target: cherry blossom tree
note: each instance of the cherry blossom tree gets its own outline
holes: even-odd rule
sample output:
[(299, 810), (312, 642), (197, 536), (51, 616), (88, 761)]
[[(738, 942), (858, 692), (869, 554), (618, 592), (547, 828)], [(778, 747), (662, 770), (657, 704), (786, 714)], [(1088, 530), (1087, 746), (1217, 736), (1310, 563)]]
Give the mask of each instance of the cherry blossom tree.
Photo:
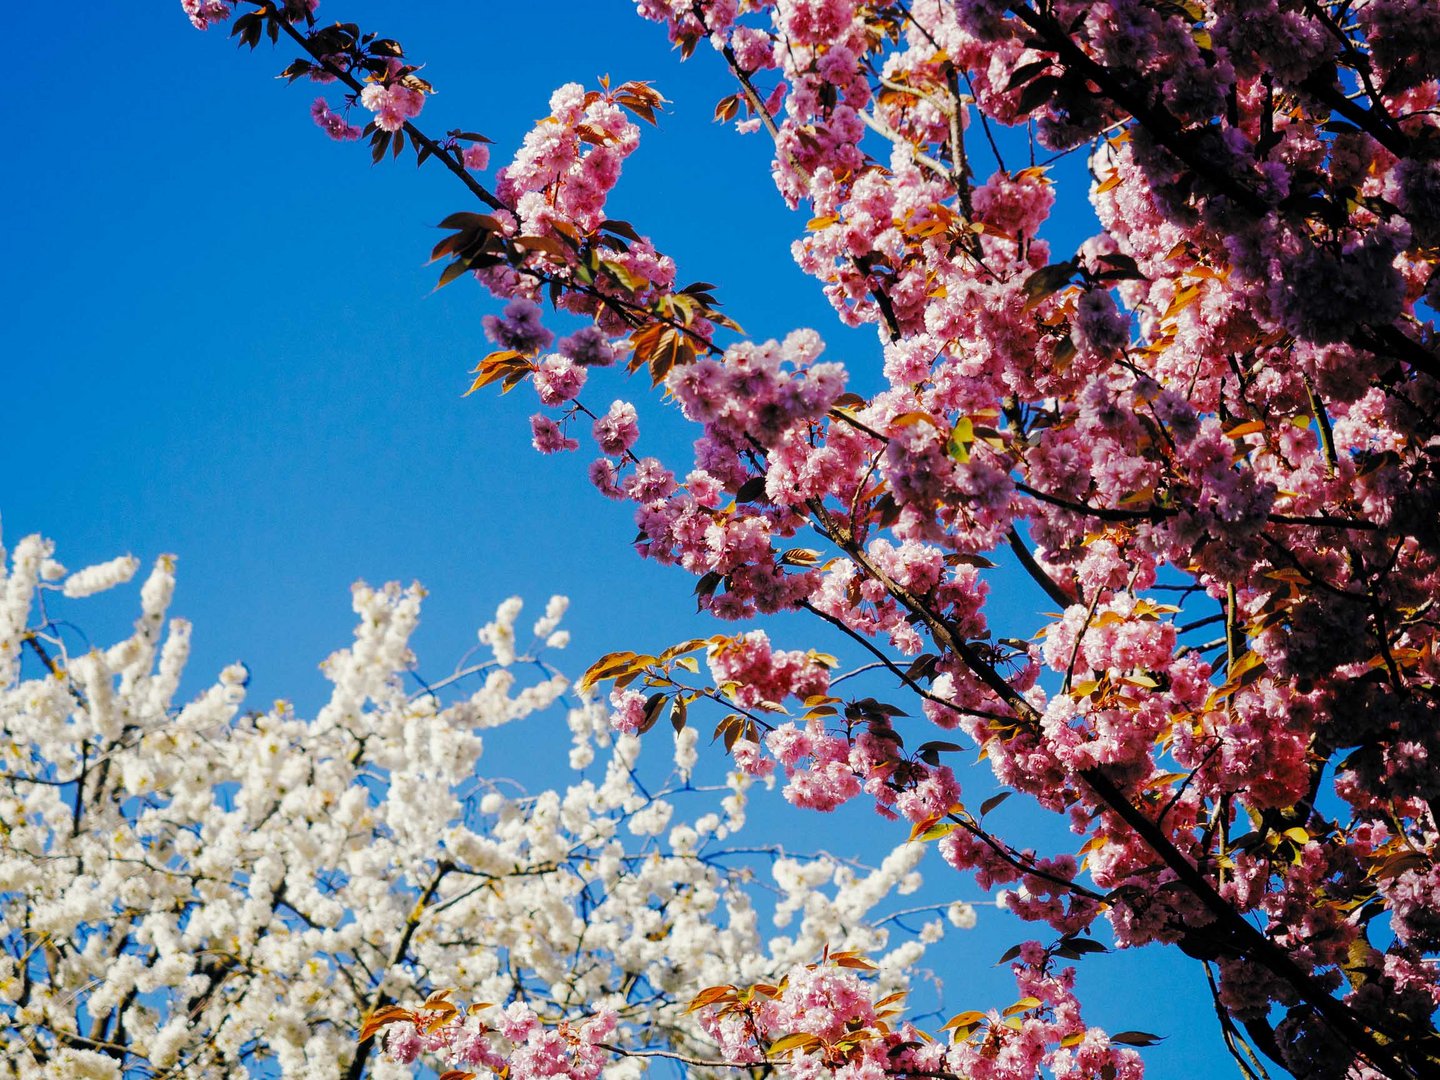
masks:
[[(417, 664), (407, 644), (420, 616), (420, 588), (355, 586), (356, 641), (324, 662), (331, 700), (308, 722), (283, 700), (264, 712), (245, 708), (246, 668), (234, 664), (184, 705), (177, 697), (192, 633), (187, 621), (166, 617), (174, 586), (174, 558), (162, 556), (141, 589), (133, 634), (105, 649), (72, 650), (79, 636), (57, 607), (130, 580), (140, 564), (130, 556), (68, 574), (38, 535), (21, 539), (0, 582), (0, 1000), (4, 1078), (403, 1077), (422, 1037), (411, 1026), (391, 1026), (391, 1061), (375, 1053), (366, 1017), (394, 1018), (398, 1001), (417, 1000), (444, 1016), (449, 992), (502, 1003), (509, 1033), (580, 1006), (605, 1008), (609, 1022), (585, 1030), (622, 1051), (657, 1044), (673, 1053), (698, 1052), (708, 1041), (698, 1019), (686, 1013), (689, 985), (737, 977), (773, 982), (829, 950), (841, 960), (870, 954), (876, 986), (899, 998), (927, 944), (975, 917), (966, 905), (905, 909), (918, 932), (875, 908), (919, 887), (920, 844), (901, 845), (874, 868), (738, 843), (751, 779), (738, 769), (718, 791), (691, 783), (697, 752), (694, 729), (676, 733), (670, 779), (646, 789), (635, 736), (614, 736), (598, 703), (570, 707), (572, 785), (532, 795), (477, 771), (483, 731), (549, 710), (569, 685), (542, 657), (565, 643), (558, 596), (535, 624), (532, 648), (516, 650), (517, 599), (508, 600), (480, 636), (491, 655), (414, 691), (405, 687)], [(764, 856), (778, 923), (797, 923), (789, 933), (765, 935), (753, 896), (756, 851)], [(474, 1037), (444, 1047), (462, 1056), (479, 1044)], [(633, 1064), (606, 1075), (634, 1077)]]
[[(321, 25), (310, 2), (183, 2), (197, 27), (224, 21), (251, 47), (267, 36), (299, 51), (284, 76), (322, 84), (313, 119), (333, 138), (367, 140), (374, 160), (406, 151), (451, 171), (480, 205), (445, 219), (440, 284), (471, 277), (504, 302), (471, 388), (531, 386), (540, 402), (530, 436), (544, 454), (595, 446), (588, 474), (602, 495), (634, 504), (641, 555), (695, 574), (700, 605), (721, 620), (798, 610), (875, 657), (909, 698), (904, 706), (835, 694), (816, 656), (774, 649), (763, 633), (602, 658), (580, 685), (612, 685), (613, 725), (634, 734), (718, 700), (724, 746), (750, 775), (782, 772), (789, 801), (820, 812), (864, 796), (985, 886), (1011, 884), (1009, 907), (1059, 938), (1018, 952), (1029, 991), (1016, 1015), (957, 1016), (948, 1046), (893, 1023), (856, 977), (817, 968), (780, 986), (714, 986), (694, 999), (724, 1062), (778, 1066), (786, 1075), (1131, 1076), (1134, 1056), (1083, 1030), (1056, 958), (1096, 950), (1101, 925), (1120, 947), (1171, 946), (1204, 966), (1226, 1042), (1244, 1076), (1264, 1075), (1264, 1058), (1300, 1077), (1424, 1077), (1440, 1071), (1435, 959), (1440, 947), (1440, 786), (1435, 597), (1440, 583), (1440, 358), (1432, 319), (1440, 280), (1440, 7), (1425, 0), (639, 0), (685, 57), (704, 50), (734, 78), (714, 115), (772, 140), (778, 194), (808, 218), (793, 251), (847, 325), (874, 327), (883, 390), (857, 395), (812, 330), (752, 343), (719, 308), (716, 285), (685, 279), (636, 225), (607, 217), (606, 199), (664, 97), (645, 83), (569, 85), (490, 183), (487, 140), (459, 126), (434, 138), (417, 125), (431, 89), (399, 43), (344, 23)], [(979, 749), (997, 780), (1068, 822), (1079, 851), (1042, 852), (1005, 840), (963, 798), (951, 737)], [(695, 436), (693, 461), (644, 455), (633, 401), (593, 410), (581, 396), (612, 364), (644, 376)], [(531, 1045), (580, 1046), (572, 1074), (592, 1075), (601, 1034), (518, 1026), (500, 1031), (475, 1062), (534, 1077), (564, 1070)], [(1045, 232), (1058, 196), (1044, 161), (1084, 151), (1100, 231), (1073, 251), (1052, 251)], [(1013, 638), (992, 625), (986, 601), (997, 551), (1028, 574), (1058, 609)]]

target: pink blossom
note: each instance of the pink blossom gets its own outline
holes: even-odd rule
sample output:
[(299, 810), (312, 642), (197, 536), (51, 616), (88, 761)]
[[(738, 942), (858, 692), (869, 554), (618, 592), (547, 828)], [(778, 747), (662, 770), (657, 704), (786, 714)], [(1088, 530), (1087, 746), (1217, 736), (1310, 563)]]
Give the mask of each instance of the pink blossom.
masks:
[(515, 1001), (506, 1006), (503, 1010), (498, 1028), (505, 1037), (515, 1043), (524, 1042), (541, 1031), (541, 1024), (533, 1011), (525, 1002)]
[(774, 66), (773, 52), (774, 44), (769, 34), (761, 29), (752, 27), (737, 27), (731, 36), (731, 45), (736, 54), (737, 60), (743, 70), (750, 73)]
[(674, 490), (676, 486), (673, 474), (660, 463), (658, 459), (651, 457), (644, 457), (637, 462), (633, 473), (626, 480), (623, 486), (626, 496), (637, 502), (644, 503), (667, 496)]
[(411, 1063), (418, 1057), (424, 1047), (421, 1037), (414, 1024), (395, 1024), (388, 1029), (385, 1042), (387, 1054), (395, 1060), (402, 1063)]
[(543, 414), (535, 414), (530, 417), (532, 432), (532, 443), (536, 450), (543, 454), (574, 450), (578, 448), (578, 441), (572, 438), (567, 438), (557, 422)]
[(533, 376), (534, 385), (541, 402), (546, 405), (555, 406), (574, 399), (583, 388), (586, 378), (586, 370), (559, 353), (546, 356), (539, 364)]
[(482, 325), (487, 338), (499, 346), (526, 354), (534, 354), (548, 347), (554, 341), (553, 334), (541, 325), (541, 308), (531, 300), (518, 297), (507, 302), (502, 316), (487, 315), (482, 318)]
[(635, 690), (613, 691), (610, 698), (613, 709), (611, 720), (612, 726), (618, 731), (629, 734), (635, 734), (643, 724), (646, 696)]
[(1111, 355), (1126, 347), (1130, 341), (1130, 321), (1118, 311), (1110, 292), (1094, 288), (1083, 293), (1077, 302), (1073, 330), (1077, 345), (1102, 355)]
[(751, 707), (767, 702), (779, 704), (792, 697), (802, 700), (808, 697), (826, 693), (829, 682), (829, 670), (810, 653), (773, 650), (768, 637), (762, 630), (723, 640), (710, 649), (706, 658), (716, 682), (737, 684), (735, 701), (742, 706)]
[(608, 366), (614, 363), (615, 354), (604, 334), (598, 327), (590, 326), (560, 340), (558, 347), (560, 353), (582, 366)]
[(311, 106), (311, 114), (316, 124), (324, 130), (335, 141), (350, 141), (358, 139), (362, 133), (360, 128), (348, 123), (343, 116), (332, 111), (325, 98), (317, 97)]
[(488, 167), (490, 160), (490, 150), (487, 144), (480, 142), (472, 142), (465, 146), (462, 152), (462, 159), (466, 168), (475, 171), (483, 171)]
[(1341, 253), (1313, 243), (1305, 243), (1297, 253), (1283, 253), (1275, 260), (1268, 297), (1282, 323), (1295, 334), (1318, 344), (1330, 344), (1346, 339), (1362, 319), (1383, 323), (1394, 320), (1403, 305), (1403, 282), (1394, 265), (1398, 244), (1395, 236), (1377, 232), (1358, 242), (1347, 244)]
[(639, 436), (637, 415), (634, 406), (618, 399), (611, 406), (608, 412), (594, 422), (593, 431), (597, 444), (604, 453), (614, 456), (621, 456), (634, 445)]
[(375, 114), (375, 124), (379, 129), (390, 132), (400, 131), (408, 121), (419, 115), (424, 105), (425, 95), (422, 91), (397, 83), (387, 85), (372, 82), (366, 85), (360, 94), (360, 103)]
[(212, 26), (225, 21), (230, 17), (233, 0), (181, 0), (182, 9), (197, 29), (206, 30)]
[(703, 469), (696, 469), (687, 475), (685, 482), (686, 489), (699, 505), (712, 508), (718, 505), (723, 489), (719, 481)]
[(764, 755), (760, 744), (748, 739), (739, 739), (732, 746), (731, 753), (737, 767), (749, 775), (762, 777), (770, 774), (776, 766), (775, 760)]
[(619, 470), (615, 462), (608, 458), (602, 457), (593, 461), (588, 469), (588, 475), (591, 482), (599, 491), (607, 497), (614, 499), (620, 499), (625, 497), (624, 493), (619, 486)]
[(1042, 175), (1025, 174), (1013, 175), (999, 170), (974, 192), (974, 203), (977, 213), (985, 223), (1013, 236), (1037, 236), (1054, 203), (1053, 185)]

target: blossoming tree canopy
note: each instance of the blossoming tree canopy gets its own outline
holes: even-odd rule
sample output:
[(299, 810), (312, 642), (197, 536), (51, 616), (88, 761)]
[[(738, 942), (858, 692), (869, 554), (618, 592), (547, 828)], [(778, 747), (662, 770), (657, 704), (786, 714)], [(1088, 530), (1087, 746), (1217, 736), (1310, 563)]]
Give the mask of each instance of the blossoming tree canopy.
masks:
[(422, 590), (355, 587), (356, 640), (323, 664), (334, 691), (308, 722), (283, 701), (264, 712), (245, 709), (246, 669), (236, 664), (183, 706), (177, 699), (192, 627), (168, 615), (175, 562), (162, 556), (143, 585), (133, 634), (109, 647), (71, 654), (78, 633), (58, 612), (65, 602), (124, 584), (140, 566), (128, 557), (68, 574), (38, 535), (17, 543), (7, 571), (0, 562), (0, 761), (0, 1076), (19, 1078), (405, 1077), (422, 1047), (465, 1060), (495, 1060), (481, 1034), (439, 1039), (402, 1023), (391, 1027), (392, 1062), (374, 1053), (365, 1018), (393, 1016), (398, 1001), (425, 1001), (438, 1011), (449, 993), (506, 1003), (499, 1029), (544, 1056), (537, 1020), (604, 1012), (581, 1031), (621, 1048), (649, 1046), (694, 1053), (707, 1045), (705, 1019), (686, 1013), (687, 987), (738, 979), (771, 984), (806, 977), (813, 958), (872, 956), (874, 994), (899, 1001), (927, 944), (941, 937), (944, 920), (968, 927), (975, 913), (963, 905), (913, 910), (917, 935), (874, 910), (919, 887), (920, 844), (902, 845), (872, 869), (776, 849), (768, 863), (777, 923), (791, 930), (767, 935), (746, 884), (756, 869), (738, 850), (750, 781), (741, 771), (709, 794), (689, 782), (698, 755), (694, 729), (676, 733), (671, 780), (647, 791), (637, 778), (638, 739), (612, 736), (602, 708), (584, 703), (569, 710), (572, 768), (595, 768), (566, 787), (529, 796), (476, 771), (484, 731), (547, 710), (568, 686), (540, 652), (565, 644), (560, 597), (535, 624), (532, 647), (516, 649), (517, 600), (507, 601), (480, 635), (491, 655), (415, 692), (405, 689)]
[[(793, 252), (847, 325), (873, 325), (883, 390), (860, 396), (811, 330), (751, 343), (719, 309), (716, 285), (686, 280), (635, 224), (608, 219), (605, 201), (663, 97), (646, 83), (568, 85), (490, 185), (482, 137), (458, 127), (436, 140), (416, 126), (429, 89), (399, 44), (349, 24), (319, 25), (310, 3), (186, 3), (200, 27), (230, 16), (243, 43), (285, 39), (303, 53), (285, 74), (330, 85), (314, 117), (331, 136), (368, 138), (374, 160), (409, 148), (449, 169), (480, 204), (443, 222), (441, 285), (471, 275), (505, 303), (471, 388), (532, 386), (541, 404), (530, 435), (542, 453), (596, 448), (588, 473), (603, 495), (634, 504), (640, 554), (695, 574), (700, 606), (724, 620), (799, 609), (872, 653), (909, 695), (906, 707), (832, 694), (819, 654), (773, 649), (763, 634), (604, 657), (583, 684), (613, 683), (614, 724), (639, 733), (707, 698), (728, 706), (717, 732), (746, 772), (783, 771), (791, 802), (822, 811), (864, 794), (986, 885), (1018, 882), (1009, 905), (1073, 944), (1103, 920), (1120, 946), (1171, 944), (1205, 966), (1226, 1042), (1246, 1076), (1260, 1075), (1262, 1055), (1298, 1076), (1433, 1076), (1440, 1067), (1435, 957), (1440, 948), (1440, 781), (1435, 599), (1440, 582), (1440, 356), (1432, 320), (1440, 279), (1440, 6), (1421, 0), (933, 0), (867, 5), (848, 0), (640, 0), (685, 56), (708, 51), (735, 81), (714, 115), (772, 140), (778, 193), (808, 217)], [(966, 1024), (938, 1058), (873, 1057), (878, 1039), (846, 1040), (826, 1020), (773, 1041), (757, 1026), (752, 1051), (800, 1075), (823, 1065), (947, 1075), (1101, 1075), (1131, 1066), (1048, 1049), (992, 1018)], [(1005, 842), (967, 804), (950, 762), (960, 737), (981, 750), (998, 780), (1067, 820), (1080, 850), (1041, 854)], [(593, 410), (581, 396), (615, 364), (646, 375), (695, 435), (693, 460), (666, 462), (645, 454), (633, 401)], [(1100, 231), (1071, 252), (1046, 240), (1058, 193), (1043, 161), (1083, 150)], [(1007, 551), (1059, 610), (1035, 617), (1032, 640), (999, 636), (986, 604), (996, 550)], [(1034, 1019), (1059, 1014), (1056, 998), (1035, 993)], [(752, 1052), (715, 1030), (728, 1061)]]

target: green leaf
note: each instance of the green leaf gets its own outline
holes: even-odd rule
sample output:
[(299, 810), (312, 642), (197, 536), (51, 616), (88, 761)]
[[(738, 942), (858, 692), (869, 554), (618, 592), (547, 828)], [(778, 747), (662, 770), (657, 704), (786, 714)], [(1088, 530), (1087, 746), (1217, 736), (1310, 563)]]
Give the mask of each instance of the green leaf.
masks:
[(950, 457), (961, 464), (967, 464), (970, 459), (970, 449), (975, 440), (975, 433), (973, 420), (968, 417), (961, 417), (957, 421), (949, 437), (947, 444), (947, 452)]
[(949, 835), (956, 827), (955, 822), (941, 821), (926, 828), (911, 839), (926, 842), (942, 838)]

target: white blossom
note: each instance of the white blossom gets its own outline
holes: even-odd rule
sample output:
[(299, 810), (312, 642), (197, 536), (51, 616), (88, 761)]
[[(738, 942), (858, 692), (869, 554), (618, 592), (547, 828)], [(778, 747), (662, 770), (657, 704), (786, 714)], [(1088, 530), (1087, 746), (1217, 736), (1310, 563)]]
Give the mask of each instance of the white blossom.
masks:
[(133, 578), (140, 566), (140, 559), (127, 555), (85, 568), (70, 575), (64, 582), (63, 591), (65, 596), (73, 598), (86, 597), (128, 582)]
[(973, 929), (976, 924), (976, 912), (973, 906), (964, 902), (957, 901), (951, 904), (946, 911), (946, 917), (950, 924), (960, 929)]
[[(721, 843), (743, 825), (749, 778), (734, 772), (719, 793), (689, 788), (696, 739), (690, 729), (676, 737), (671, 779), (645, 793), (637, 784), (642, 741), (608, 734), (601, 706), (585, 701), (569, 711), (571, 783), (532, 795), (478, 772), (484, 731), (555, 707), (568, 686), (563, 678), (522, 660), (513, 632), (521, 601), (508, 599), (481, 635), (493, 655), (437, 692), (406, 684), (423, 592), (418, 586), (354, 587), (355, 640), (323, 662), (331, 697), (309, 721), (284, 700), (258, 711), (244, 702), (249, 670), (237, 662), (185, 702), (178, 699), (192, 631), (186, 620), (169, 618), (175, 559), (162, 556), (140, 590), (141, 614), (128, 638), (74, 655), (38, 599), (53, 561), (48, 541), (25, 537), (0, 576), (0, 894), (0, 1080), (119, 1080), (161, 1074), (203, 1080), (260, 1074), (317, 1080), (341, 1077), (359, 1052), (377, 1079), (409, 1075), (356, 1038), (365, 1012), (384, 1002), (419, 1002), (437, 988), (455, 988), (457, 999), (506, 1002), (520, 994), (551, 1017), (613, 1006), (630, 1036), (699, 1055), (714, 1050), (684, 1005), (703, 986), (771, 980), (828, 947), (873, 953), (885, 988), (903, 987), (924, 946), (867, 921), (885, 897), (914, 884), (919, 845), (903, 846), (870, 871), (824, 857), (728, 858)], [(63, 591), (73, 598), (134, 574), (127, 560), (113, 560), (70, 576)], [(746, 887), (758, 875), (781, 894), (775, 918), (790, 934), (766, 939)], [(554, 639), (566, 603), (553, 598), (534, 630), (537, 643)], [(535, 752), (548, 754), (559, 719), (532, 719)], [(613, 1080), (636, 1080), (639, 1065), (620, 1060), (605, 1073)], [(19, 647), (43, 641), (49, 666)], [(938, 918), (921, 932), (925, 943), (937, 937)]]

